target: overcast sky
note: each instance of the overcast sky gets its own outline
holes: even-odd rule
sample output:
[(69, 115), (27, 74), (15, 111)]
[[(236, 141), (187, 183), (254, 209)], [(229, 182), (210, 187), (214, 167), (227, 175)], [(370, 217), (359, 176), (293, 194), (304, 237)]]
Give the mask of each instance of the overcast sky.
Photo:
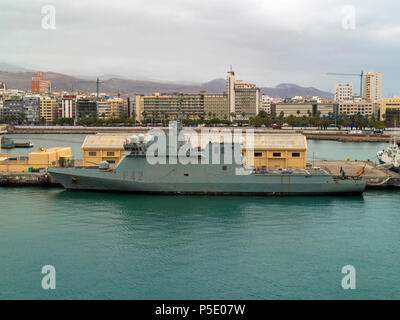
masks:
[[(217, 78), (224, 78), (231, 64), (236, 72), (237, 78), (253, 82), (260, 86), (273, 86), (285, 82), (332, 91), (335, 80), (354, 81), (355, 93), (359, 90), (359, 79), (355, 77), (328, 77), (325, 72), (359, 73), (362, 69), (383, 72), (385, 96), (400, 94), (399, 76), (400, 22), (398, 15), (400, 4), (399, 0), (385, 1), (278, 0), (67, 0), (0, 0), (0, 61), (28, 68), (59, 72), (74, 75), (98, 75), (111, 74), (124, 76), (133, 79), (155, 79), (169, 81), (205, 82)], [(42, 8), (46, 5), (53, 5), (56, 11), (56, 30), (42, 29)], [(347, 4), (355, 8), (355, 29), (351, 28), (353, 20), (342, 11)]]

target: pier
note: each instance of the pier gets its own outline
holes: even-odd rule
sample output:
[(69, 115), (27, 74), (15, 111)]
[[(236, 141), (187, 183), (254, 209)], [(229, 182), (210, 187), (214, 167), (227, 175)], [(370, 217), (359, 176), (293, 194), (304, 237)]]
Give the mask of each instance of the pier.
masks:
[(7, 172), (5, 173), (0, 173), (0, 186), (33, 186), (60, 187), (61, 185), (52, 177), (46, 172), (24, 173)]
[(362, 176), (366, 181), (367, 185), (367, 189), (400, 189), (400, 174), (384, 168), (385, 167), (378, 167), (374, 162), (368, 161), (369, 162), (361, 161), (314, 161), (314, 166), (320, 167), (328, 171), (333, 175), (341, 176), (341, 168), (347, 176), (357, 176), (357, 172), (365, 166), (365, 170)]
[[(300, 133), (304, 135), (311, 140), (323, 140), (345, 142), (390, 142), (392, 135), (399, 135), (399, 131), (387, 131), (383, 134), (349, 134), (348, 130), (318, 130), (317, 128), (301, 129), (295, 127), (291, 127), (284, 129), (277, 129), (245, 127), (225, 127), (190, 127), (190, 129), (199, 133), (202, 129), (235, 130), (239, 130), (254, 129), (254, 132), (258, 134), (280, 134), (285, 133), (289, 134)], [(95, 127), (73, 126), (14, 126), (8, 128), (8, 133), (13, 134), (95, 134), (99, 133), (106, 134), (110, 133), (115, 134), (146, 134), (152, 127), (135, 126), (123, 127)], [(154, 127), (165, 131), (168, 132), (168, 127)]]

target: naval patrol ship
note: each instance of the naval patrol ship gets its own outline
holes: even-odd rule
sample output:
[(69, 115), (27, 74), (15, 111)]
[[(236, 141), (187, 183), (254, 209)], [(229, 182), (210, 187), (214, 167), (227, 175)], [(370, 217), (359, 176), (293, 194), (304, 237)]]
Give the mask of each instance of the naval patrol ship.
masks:
[[(209, 195), (332, 195), (336, 194), (349, 195), (359, 195), (364, 192), (366, 185), (365, 180), (360, 177), (334, 176), (321, 168), (311, 167), (298, 170), (257, 170), (248, 166), (242, 161), (226, 161), (226, 152), (234, 156), (235, 150), (239, 150), (239, 157), (243, 157), (241, 150), (243, 144), (239, 142), (228, 144), (217, 142), (209, 142), (205, 149), (193, 148), (189, 145), (183, 155), (176, 150), (184, 145), (184, 140), (175, 144), (173, 135), (165, 135), (166, 148), (154, 148), (162, 141), (156, 136), (149, 136), (146, 142), (143, 135), (129, 137), (124, 145), (124, 154), (116, 167), (112, 169), (107, 162), (101, 162), (98, 167), (49, 167), (48, 172), (68, 190), (89, 190), (144, 193)], [(182, 125), (178, 114), (178, 120), (171, 123), (176, 127), (178, 133), (182, 132)], [(217, 155), (219, 161), (209, 160)]]

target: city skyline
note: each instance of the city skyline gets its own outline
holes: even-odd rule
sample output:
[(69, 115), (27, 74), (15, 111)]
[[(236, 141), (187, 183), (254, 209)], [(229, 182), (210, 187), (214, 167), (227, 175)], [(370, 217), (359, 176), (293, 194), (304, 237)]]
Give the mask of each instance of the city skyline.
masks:
[[(4, 25), (0, 34), (6, 41), (0, 50), (4, 62), (38, 70), (51, 71), (74, 75), (94, 76), (104, 74), (116, 74), (133, 79), (152, 79), (177, 82), (202, 82), (222, 77), (230, 64), (240, 71), (238, 78), (256, 83), (260, 86), (273, 86), (286, 82), (315, 87), (332, 92), (335, 81), (352, 81), (356, 88), (358, 80), (347, 77), (327, 77), (326, 72), (356, 73), (362, 70), (381, 71), (385, 76), (384, 97), (399, 94), (394, 67), (399, 45), (394, 39), (400, 34), (400, 28), (395, 13), (400, 5), (392, 1), (383, 8), (371, 1), (353, 1), (349, 4), (355, 9), (355, 28), (343, 28), (344, 6), (331, 1), (321, 4), (315, 1), (305, 1), (301, 4), (290, 0), (276, 4), (257, 1), (242, 2), (221, 0), (205, 5), (198, 1), (148, 2), (137, 0), (129, 4), (118, 1), (72, 1), (67, 4), (59, 1), (25, 1), (25, 6), (7, 0), (2, 2), (0, 16)], [(44, 16), (40, 10), (46, 5), (52, 5), (56, 11), (55, 30), (43, 30), (41, 23)]]

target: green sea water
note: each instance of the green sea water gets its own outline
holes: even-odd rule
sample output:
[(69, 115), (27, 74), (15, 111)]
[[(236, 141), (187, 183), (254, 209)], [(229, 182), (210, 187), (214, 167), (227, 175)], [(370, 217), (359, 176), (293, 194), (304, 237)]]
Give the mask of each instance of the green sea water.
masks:
[[(400, 299), (400, 194), (395, 191), (369, 191), (358, 197), (235, 197), (167, 196), (65, 191), (60, 188), (4, 188), (0, 189), (0, 299), (255, 299)], [(309, 151), (322, 158), (347, 157), (372, 158), (380, 144), (355, 144), (309, 141)], [(56, 290), (44, 290), (41, 286), (42, 277), (41, 270), (44, 265), (53, 265), (56, 270)], [(341, 283), (344, 276), (341, 271), (344, 265), (353, 265), (356, 271), (356, 290), (343, 290)], [(82, 136), (30, 137), (38, 147), (38, 142), (53, 138), (57, 144), (65, 137), (65, 142), (76, 140), (74, 152), (78, 152)]]

